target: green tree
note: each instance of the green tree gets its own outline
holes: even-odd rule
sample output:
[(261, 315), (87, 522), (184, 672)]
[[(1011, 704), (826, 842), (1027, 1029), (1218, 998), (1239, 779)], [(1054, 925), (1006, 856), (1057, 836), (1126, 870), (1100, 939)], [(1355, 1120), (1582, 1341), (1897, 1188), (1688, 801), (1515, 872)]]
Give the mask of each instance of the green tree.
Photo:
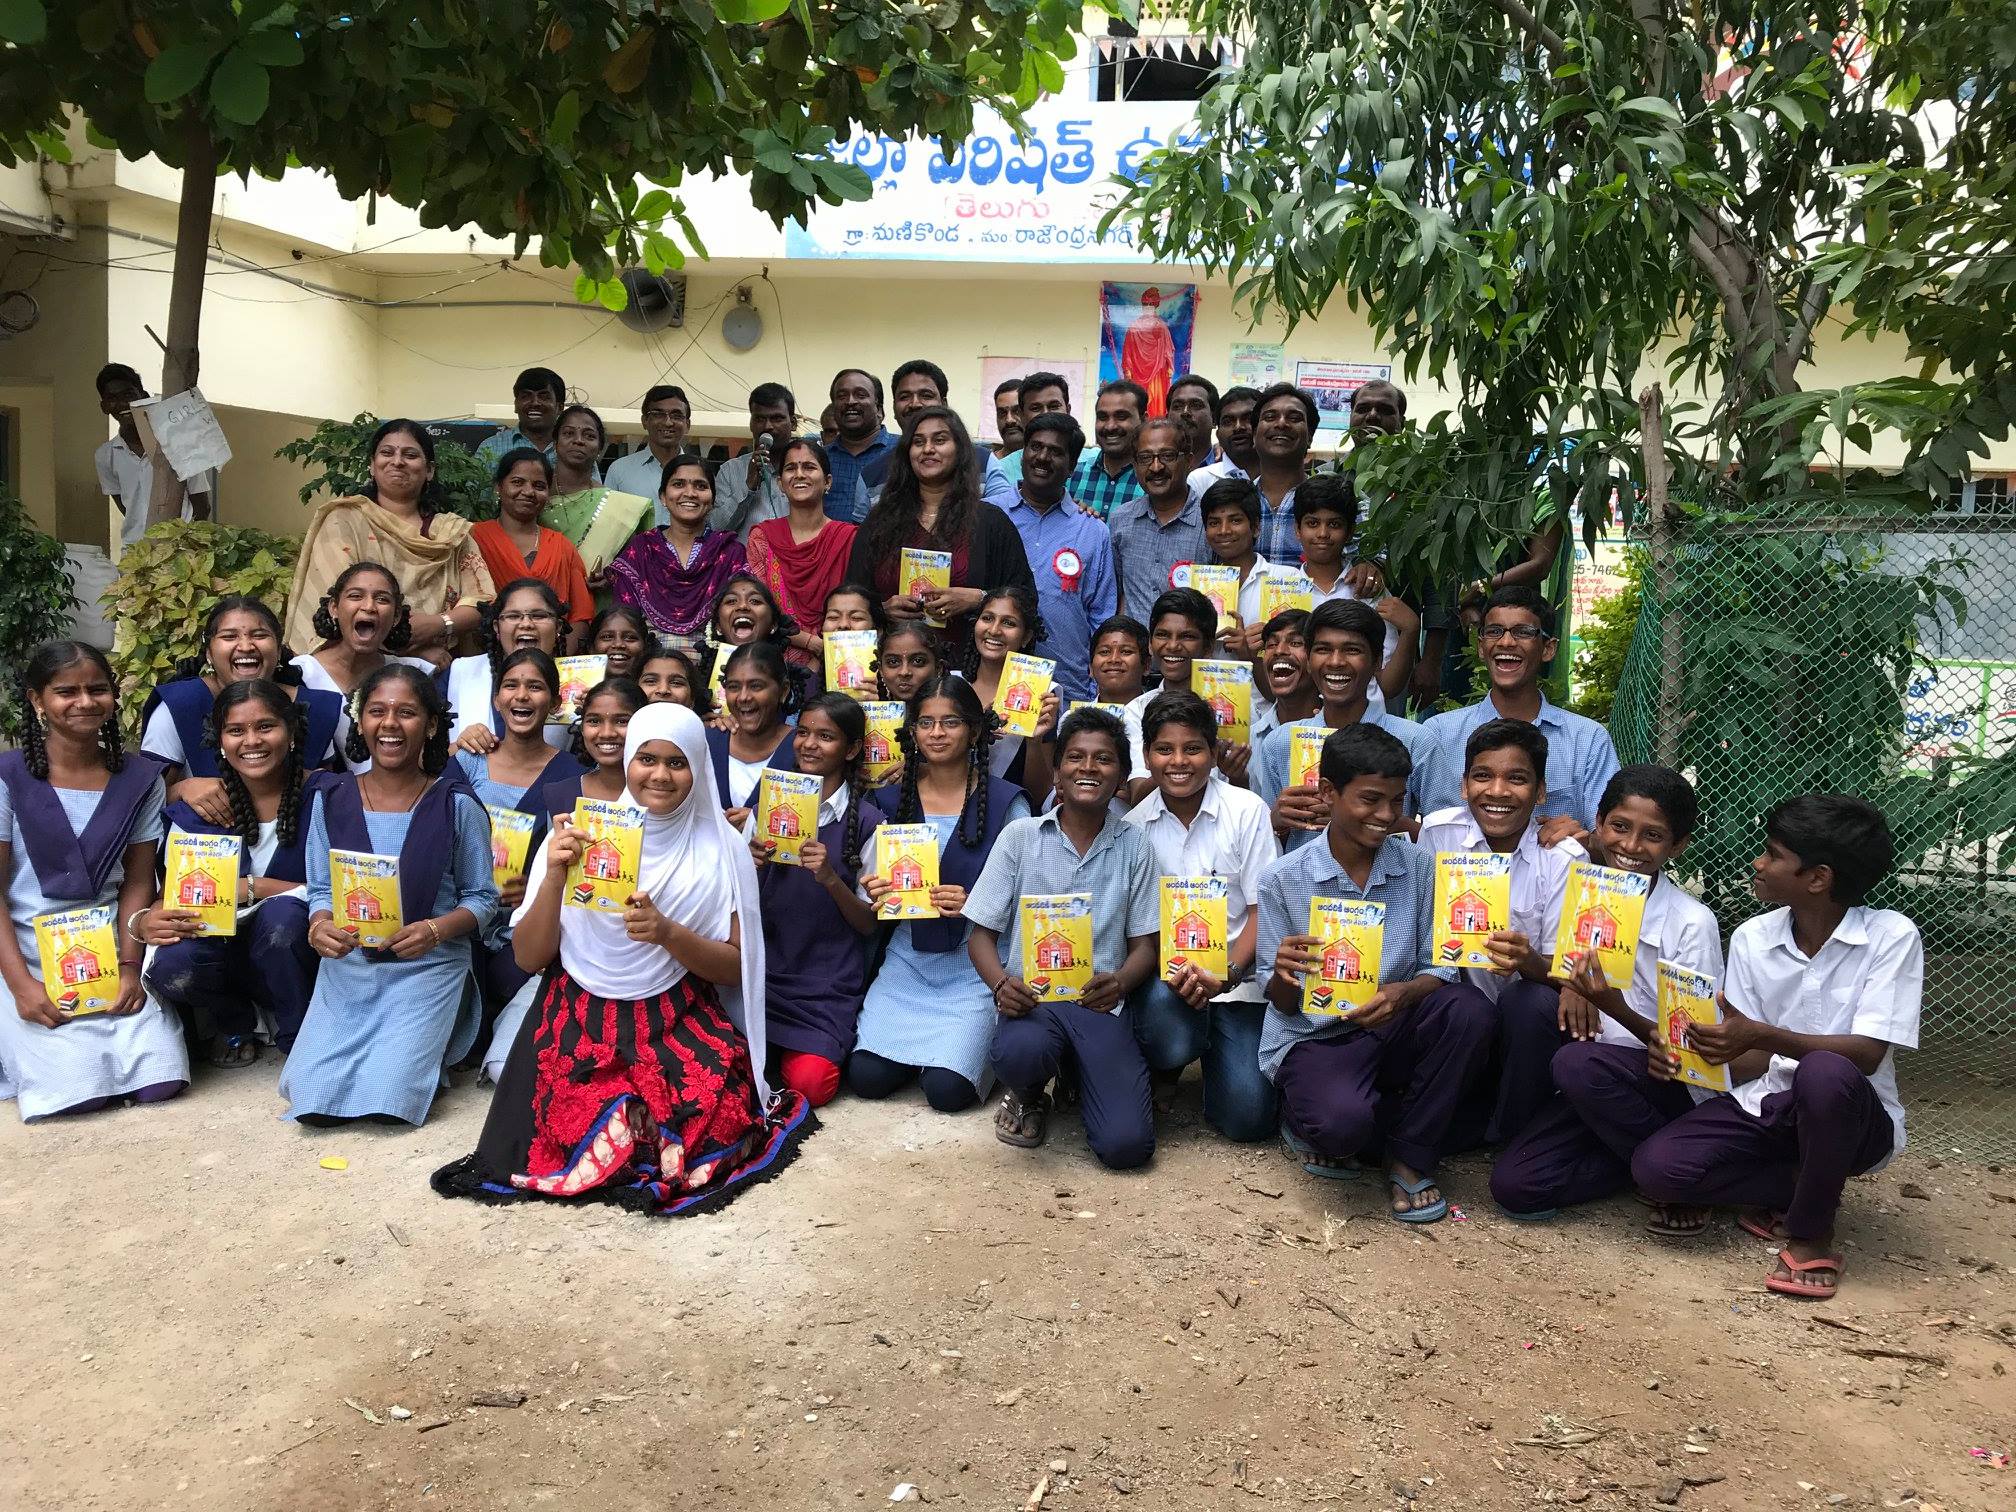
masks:
[[(525, 248), (536, 238), (545, 264), (578, 267), (577, 295), (622, 308), (618, 267), (640, 261), (654, 273), (680, 265), (687, 250), (704, 250), (674, 191), (687, 173), (747, 173), (755, 204), (781, 222), (815, 203), (867, 198), (867, 175), (830, 157), (832, 145), (857, 129), (963, 139), (982, 103), (1018, 122), (1020, 108), (1062, 83), (1082, 8), (1065, 0), (941, 0), (929, 5), (878, 0), (502, 0), (189, 0), (137, 8), (119, 0), (0, 0), (0, 165), (38, 153), (63, 159), (69, 114), (82, 114), (92, 141), (135, 157), (151, 153), (184, 171), (162, 390), (173, 393), (197, 381), (203, 276), (214, 178), (225, 171), (276, 177), (293, 166), (325, 170), (351, 198), (385, 197), (418, 210), (427, 226), (473, 226)], [(174, 517), (183, 492), (164, 468), (151, 497), (150, 521)]]
[[(1945, 491), (2015, 414), (2016, 269), (2010, 266), (2010, 112), (2016, 9), (2008, 0), (1748, 0), (1471, 0), (1343, 0), (1318, 7), (1282, 0), (1190, 0), (1199, 31), (1242, 38), (1241, 62), (1205, 99), (1195, 133), (1147, 161), (1118, 208), (1157, 255), (1197, 260), (1233, 278), (1241, 298), (1297, 321), (1341, 296), (1414, 377), (1424, 371), (1456, 390), (1454, 412), (1370, 448), (1359, 467), (1372, 507), (1367, 536), (1436, 584), (1484, 571), (1531, 527), (1539, 489), (1580, 504), (1592, 530), (1617, 498), (1630, 511), (1645, 479), (1635, 388), (1661, 369), (1708, 400), (1669, 411), (1674, 492), (1709, 509), (1755, 509), (1781, 499), (1914, 507)], [(1905, 332), (1926, 368), (1839, 390), (1807, 390), (1814, 332), (1852, 295), (1848, 317), (1864, 330)], [(1910, 457), (1901, 474), (1838, 465), (1884, 429), (1904, 437)]]

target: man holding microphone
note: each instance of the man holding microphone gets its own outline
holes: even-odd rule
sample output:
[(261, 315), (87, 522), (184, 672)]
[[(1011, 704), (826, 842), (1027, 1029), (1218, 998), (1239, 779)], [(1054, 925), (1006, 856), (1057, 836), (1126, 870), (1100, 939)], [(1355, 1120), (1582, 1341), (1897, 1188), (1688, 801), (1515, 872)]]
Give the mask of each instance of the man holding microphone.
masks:
[(794, 434), (795, 400), (790, 390), (778, 383), (763, 383), (751, 390), (748, 400), (752, 446), (745, 456), (722, 463), (715, 479), (715, 506), (708, 522), (713, 528), (735, 532), (745, 545), (754, 526), (762, 521), (787, 515), (790, 509), (779, 485), (771, 457)]

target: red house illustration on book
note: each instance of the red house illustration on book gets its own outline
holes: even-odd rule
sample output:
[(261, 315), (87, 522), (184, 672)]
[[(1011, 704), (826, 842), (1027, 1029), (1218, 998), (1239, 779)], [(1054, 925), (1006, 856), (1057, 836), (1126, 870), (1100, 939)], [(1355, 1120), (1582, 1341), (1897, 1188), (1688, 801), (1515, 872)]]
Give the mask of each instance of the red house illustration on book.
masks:
[(1217, 723), (1222, 728), (1232, 725), (1237, 722), (1237, 710), (1232, 700), (1222, 693), (1207, 701)]
[(1072, 943), (1063, 932), (1053, 931), (1039, 938), (1036, 949), (1036, 962), (1040, 971), (1067, 971), (1073, 969), (1076, 964)]
[(842, 660), (836, 668), (836, 687), (843, 689), (861, 688), (867, 685), (867, 670), (857, 662), (850, 660)]
[(1360, 980), (1362, 976), (1362, 952), (1354, 945), (1344, 939), (1327, 944), (1321, 958), (1321, 976), (1330, 981), (1349, 982)]
[(1615, 949), (1618, 938), (1618, 927), (1616, 919), (1608, 909), (1599, 905), (1578, 912), (1574, 934), (1577, 945), (1587, 949)]
[(610, 881), (620, 878), (622, 865), (620, 848), (611, 840), (603, 837), (590, 844), (583, 853), (582, 866), (584, 876), (595, 880)]
[(1172, 932), (1174, 949), (1185, 951), (1200, 951), (1209, 949), (1212, 943), (1208, 922), (1198, 913), (1193, 911), (1184, 914), (1174, 921)]
[(1489, 926), (1489, 911), (1485, 902), (1476, 892), (1466, 890), (1451, 900), (1448, 925), (1450, 932), (1458, 934), (1472, 934), (1485, 932)]
[(891, 889), (898, 891), (916, 891), (923, 887), (923, 870), (920, 863), (914, 858), (906, 856), (900, 859), (891, 867), (889, 878)]
[(767, 833), (774, 838), (799, 838), (801, 832), (798, 814), (792, 809), (781, 805), (770, 809), (767, 825)]
[(1002, 705), (1005, 712), (1026, 712), (1035, 706), (1032, 690), (1026, 682), (1019, 681), (1010, 685), (1002, 695)]
[(501, 836), (493, 835), (492, 854), (493, 871), (503, 869), (508, 866), (510, 858), (507, 844)]
[(101, 975), (98, 957), (91, 949), (80, 943), (60, 955), (58, 964), (59, 979), (65, 986), (75, 986), (95, 979)]
[(383, 918), (380, 901), (374, 892), (359, 886), (345, 895), (345, 917), (351, 920), (361, 922), (377, 922)]
[(885, 730), (870, 726), (865, 743), (865, 761), (871, 764), (882, 764), (892, 760), (892, 752), (888, 736)]
[(197, 908), (214, 906), (218, 900), (219, 889), (216, 880), (205, 871), (197, 870), (187, 874), (181, 879), (177, 892), (176, 902), (178, 906), (186, 908)]

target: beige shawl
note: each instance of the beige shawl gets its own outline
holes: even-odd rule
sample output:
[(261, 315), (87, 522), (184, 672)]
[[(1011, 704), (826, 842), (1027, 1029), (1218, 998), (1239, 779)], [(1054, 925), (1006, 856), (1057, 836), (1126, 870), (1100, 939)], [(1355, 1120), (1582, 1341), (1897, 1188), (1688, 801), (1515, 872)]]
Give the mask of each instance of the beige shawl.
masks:
[(323, 643), (311, 626), (317, 607), (342, 571), (356, 561), (375, 561), (394, 573), (415, 621), (492, 599), (495, 588), (467, 520), (446, 511), (433, 516), (424, 535), (417, 521), (408, 522), (370, 499), (355, 495), (331, 499), (318, 507), (302, 543), (286, 621), (287, 642), (296, 651), (313, 650)]

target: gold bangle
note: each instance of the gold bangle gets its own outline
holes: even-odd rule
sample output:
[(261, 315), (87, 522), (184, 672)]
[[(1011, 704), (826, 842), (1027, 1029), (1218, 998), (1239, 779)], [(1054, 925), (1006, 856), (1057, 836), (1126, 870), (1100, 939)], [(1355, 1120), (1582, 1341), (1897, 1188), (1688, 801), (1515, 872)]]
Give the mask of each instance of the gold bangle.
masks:
[(433, 945), (438, 948), (442, 943), (442, 937), (437, 923), (432, 918), (425, 921), (431, 932)]

